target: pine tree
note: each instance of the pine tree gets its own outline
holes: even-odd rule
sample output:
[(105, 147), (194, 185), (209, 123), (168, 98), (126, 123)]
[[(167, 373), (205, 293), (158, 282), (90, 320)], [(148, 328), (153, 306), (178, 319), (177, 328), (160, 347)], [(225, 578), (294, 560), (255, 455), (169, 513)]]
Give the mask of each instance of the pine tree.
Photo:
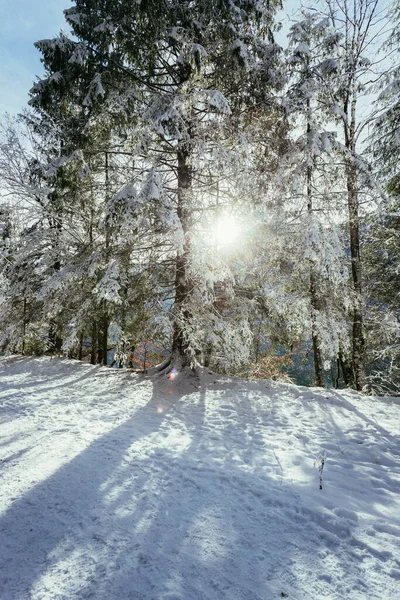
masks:
[(365, 285), (368, 308), (366, 321), (369, 341), (368, 354), (369, 385), (377, 394), (398, 393), (400, 386), (400, 371), (399, 367), (400, 355), (400, 297), (399, 293), (400, 285), (400, 198), (399, 194), (392, 194), (376, 214), (368, 215), (368, 220), (364, 225), (363, 248), (365, 267)]
[[(112, 215), (117, 212), (117, 205), (125, 204), (124, 218), (130, 217), (133, 230), (146, 218), (152, 225), (155, 243), (158, 231), (162, 234), (163, 246), (156, 262), (173, 260), (174, 273), (171, 292), (174, 299), (173, 314), (172, 360), (182, 367), (194, 362), (196, 354), (201, 350), (201, 342), (194, 326), (201, 296), (213, 308), (213, 294), (201, 289), (205, 277), (195, 271), (195, 233), (208, 202), (205, 182), (221, 178), (215, 163), (215, 156), (239, 155), (230, 142), (233, 130), (237, 141), (241, 132), (234, 118), (235, 110), (254, 105), (261, 99), (265, 102), (265, 87), (276, 83), (275, 67), (277, 48), (270, 38), (271, 10), (257, 3), (238, 5), (222, 1), (217, 5), (206, 2), (187, 2), (166, 7), (164, 3), (142, 3), (129, 6), (119, 2), (79, 2), (65, 14), (80, 42), (97, 62), (92, 74), (92, 88), (101, 86), (104, 110), (114, 116), (121, 114), (126, 121), (120, 126), (127, 132), (126, 147), (131, 149), (135, 163), (135, 177), (112, 199), (108, 210)], [(225, 159), (226, 178), (227, 182), (232, 175), (232, 168)], [(141, 257), (154, 260), (154, 250)], [(170, 251), (165, 253), (165, 244), (169, 245)], [(232, 77), (226, 79), (227, 69)], [(226, 191), (232, 186), (225, 183)]]
[(369, 57), (373, 47), (379, 43), (380, 24), (384, 18), (384, 10), (380, 9), (378, 0), (366, 0), (349, 3), (345, 0), (324, 0), (318, 12), (330, 21), (336, 32), (334, 37), (335, 51), (332, 56), (337, 74), (331, 80), (330, 92), (326, 99), (326, 108), (339, 127), (342, 149), (344, 176), (346, 184), (347, 216), (351, 265), (351, 275), (353, 302), (352, 319), (352, 351), (349, 359), (342, 355), (342, 362), (346, 383), (359, 391), (365, 386), (365, 349), (362, 262), (360, 250), (360, 208), (364, 192), (371, 184), (371, 176), (367, 163), (360, 157), (361, 140), (370, 119), (360, 119), (358, 106), (368, 84), (375, 80), (374, 63)]
[(398, 1), (394, 5), (391, 17), (393, 27), (390, 35), (384, 46), (384, 50), (393, 55), (393, 63), (379, 83), (380, 93), (378, 104), (380, 111), (376, 119), (371, 139), (370, 152), (374, 161), (378, 163), (379, 172), (388, 187), (389, 193), (399, 195), (400, 191), (400, 175), (398, 166), (400, 151), (400, 33), (400, 5)]
[(400, 356), (399, 340), (400, 336), (400, 308), (398, 291), (400, 284), (398, 267), (400, 258), (400, 174), (399, 170), (400, 148), (400, 63), (399, 59), (400, 23), (400, 6), (398, 2), (393, 6), (391, 17), (392, 31), (383, 49), (392, 56), (393, 62), (379, 82), (380, 94), (377, 101), (379, 110), (370, 139), (369, 153), (387, 194), (385, 198), (380, 200), (378, 209), (368, 216), (363, 243), (365, 258), (366, 291), (368, 300), (367, 326), (370, 343), (369, 359), (372, 364), (370, 368), (370, 380), (372, 388), (379, 393), (392, 393), (398, 391), (400, 384), (399, 362)]
[(27, 127), (25, 122), (20, 123), (9, 121), (3, 125), (0, 153), (0, 166), (2, 189), (8, 197), (15, 225), (15, 230), (10, 259), (6, 274), (6, 283), (9, 305), (3, 316), (5, 329), (14, 332), (8, 336), (8, 346), (24, 351), (25, 347), (25, 333), (28, 326), (37, 330), (44, 326), (42, 304), (36, 294), (54, 267), (54, 248), (56, 235), (54, 229), (54, 216), (52, 199), (53, 191), (52, 178), (46, 174), (45, 166), (52, 152), (52, 142), (50, 138), (44, 147), (38, 137)]
[[(334, 274), (333, 265), (327, 265), (330, 230), (328, 214), (332, 200), (326, 192), (326, 188), (321, 190), (321, 175), (323, 171), (323, 181), (332, 176), (336, 169), (332, 168), (336, 147), (334, 133), (324, 130), (327, 118), (324, 103), (330, 83), (330, 76), (335, 70), (335, 62), (330, 55), (335, 45), (335, 33), (327, 20), (318, 15), (304, 13), (304, 19), (292, 25), (290, 36), (290, 52), (288, 60), (291, 74), (291, 86), (289, 92), (290, 111), (294, 118), (294, 128), (303, 128), (304, 133), (295, 141), (292, 150), (296, 155), (290, 159), (294, 169), (292, 184), (298, 187), (301, 194), (301, 179), (303, 179), (307, 214), (305, 222), (306, 233), (303, 260), (309, 267), (309, 285), (310, 313), (312, 328), (311, 332), (316, 386), (323, 386), (323, 345), (325, 345), (325, 360), (327, 359), (325, 333), (321, 327), (324, 323), (324, 318), (334, 301), (333, 286), (331, 288), (331, 297), (327, 303), (322, 293), (325, 278)], [(331, 333), (340, 327), (343, 318), (336, 324), (330, 319)], [(325, 215), (325, 228), (317, 217), (317, 209)]]
[(289, 128), (285, 146), (279, 157), (277, 170), (273, 178), (274, 188), (271, 192), (268, 212), (265, 216), (264, 268), (266, 272), (263, 296), (268, 309), (270, 346), (277, 343), (290, 354), (295, 345), (303, 355), (311, 338), (316, 385), (324, 386), (324, 372), (338, 356), (341, 348), (348, 348), (347, 319), (349, 299), (347, 265), (343, 242), (336, 221), (338, 207), (336, 183), (339, 176), (336, 136), (326, 110), (326, 100), (335, 71), (335, 61), (330, 57), (338, 38), (329, 21), (318, 15), (304, 13), (299, 21), (292, 26), (287, 54), (288, 85), (284, 100), (284, 105)]

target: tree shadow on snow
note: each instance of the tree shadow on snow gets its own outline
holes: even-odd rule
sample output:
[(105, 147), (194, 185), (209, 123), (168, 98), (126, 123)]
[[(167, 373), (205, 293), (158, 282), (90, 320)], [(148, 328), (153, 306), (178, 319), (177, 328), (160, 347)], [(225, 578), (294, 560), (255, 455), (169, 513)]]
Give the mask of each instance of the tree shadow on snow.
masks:
[[(12, 369), (10, 382), (3, 382), (1, 387), (3, 396), (5, 392), (11, 391), (7, 395), (7, 400), (14, 398), (20, 397), (22, 392), (28, 396), (31, 391), (38, 391), (42, 394), (56, 389), (65, 388), (67, 383), (74, 385), (85, 380), (91, 380), (102, 367), (99, 364), (94, 366), (80, 361), (73, 361), (67, 362), (57, 358), (43, 357), (40, 359), (33, 357), (18, 357), (5, 358), (0, 362), (1, 375), (7, 377), (8, 373), (8, 369)], [(36, 378), (41, 375), (43, 371), (43, 380), (36, 380), (34, 386), (32, 383), (32, 375)], [(23, 376), (25, 379), (16, 379), (15, 376)], [(48, 385), (49, 379), (51, 379), (52, 385)], [(62, 365), (62, 372), (60, 373), (60, 365)], [(81, 372), (77, 377), (77, 371)]]
[[(155, 381), (148, 403), (120, 425), (97, 439), (81, 453), (16, 501), (0, 519), (0, 596), (2, 600), (55, 599), (144, 600), (273, 600), (287, 589), (310, 588), (310, 573), (319, 559), (311, 549), (315, 531), (304, 532), (303, 521), (295, 516), (296, 488), (279, 490), (276, 477), (252, 468), (253, 456), (261, 451), (256, 438), (250, 443), (246, 427), (253, 418), (230, 389), (221, 390), (219, 401), (227, 406), (214, 419), (209, 415), (207, 386), (197, 389), (193, 380), (180, 385)], [(314, 595), (328, 593), (330, 582), (322, 578), (315, 582)], [(237, 414), (236, 426), (227, 416)], [(220, 420), (226, 410), (227, 426)]]

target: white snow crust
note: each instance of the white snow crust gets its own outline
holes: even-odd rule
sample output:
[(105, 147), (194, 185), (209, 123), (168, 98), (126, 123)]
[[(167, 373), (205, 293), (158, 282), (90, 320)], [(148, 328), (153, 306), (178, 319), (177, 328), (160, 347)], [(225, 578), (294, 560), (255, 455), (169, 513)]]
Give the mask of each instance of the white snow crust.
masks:
[[(400, 398), (367, 398), (354, 392), (310, 389), (266, 381), (248, 382), (202, 372), (200, 382), (194, 377), (180, 375), (173, 381), (120, 373), (112, 370), (60, 359), (15, 357), (0, 360), (0, 600), (269, 600), (286, 597), (290, 600), (395, 600), (400, 598), (400, 449), (399, 434)], [(321, 458), (325, 455), (322, 491), (320, 487)]]

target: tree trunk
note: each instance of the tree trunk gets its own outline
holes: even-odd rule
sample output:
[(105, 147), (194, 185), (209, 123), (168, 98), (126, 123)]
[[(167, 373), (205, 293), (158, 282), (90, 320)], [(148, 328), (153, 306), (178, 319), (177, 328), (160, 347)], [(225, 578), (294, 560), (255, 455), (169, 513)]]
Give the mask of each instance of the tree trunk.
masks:
[(204, 367), (209, 368), (211, 363), (212, 353), (212, 347), (210, 343), (209, 342), (206, 346), (204, 354), (204, 363), (203, 361)]
[[(49, 219), (49, 225), (53, 231), (52, 250), (54, 254), (54, 261), (51, 267), (52, 274), (53, 273), (59, 272), (61, 268), (60, 251), (60, 241), (62, 230), (62, 224), (61, 207), (58, 192), (55, 190), (50, 197), (52, 206), (53, 214)], [(54, 319), (51, 319), (49, 325), (48, 342), (50, 351), (53, 355), (56, 352), (61, 352), (62, 344), (62, 338), (58, 335), (57, 328), (57, 324)]]
[(315, 275), (312, 271), (310, 277), (310, 290), (311, 304), (313, 316), (312, 317), (312, 324), (313, 330), (312, 334), (313, 354), (314, 359), (315, 381), (315, 385), (318, 387), (324, 387), (322, 361), (319, 338), (315, 330), (315, 316), (318, 309), (318, 301), (316, 292)]
[[(338, 360), (341, 368), (342, 372), (343, 379), (345, 386), (352, 386), (354, 381), (353, 367), (352, 362), (344, 357), (342, 352), (339, 352)], [(339, 366), (338, 371), (339, 373)]]
[(96, 365), (96, 359), (97, 339), (97, 323), (93, 322), (92, 326), (91, 339), (91, 357), (90, 361), (92, 365)]
[[(315, 385), (319, 387), (324, 387), (323, 377), (322, 360), (319, 337), (316, 328), (316, 318), (319, 307), (318, 297), (317, 292), (316, 277), (313, 264), (310, 265), (310, 299), (311, 307), (312, 333), (313, 355), (315, 375)], [(313, 166), (309, 164), (307, 167), (307, 205), (308, 215), (311, 223), (312, 217), (313, 204), (312, 191), (312, 174)], [(307, 133), (309, 148), (311, 147), (311, 110), (310, 99), (307, 99)]]
[[(99, 358), (103, 365), (108, 366), (108, 337), (109, 319), (106, 311), (102, 318), (102, 337), (101, 344), (102, 352)], [(106, 304), (104, 301), (105, 306), (104, 307), (105, 312), (106, 310)]]
[(22, 345), (22, 355), (26, 354), (25, 353), (26, 335), (26, 328), (27, 320), (26, 322), (27, 306), (27, 302), (26, 298), (24, 298), (23, 305), (23, 326)]
[(97, 364), (103, 364), (103, 337), (102, 324), (102, 320), (100, 320), (100, 321), (97, 325), (97, 350), (96, 354)]
[(359, 223), (358, 173), (354, 160), (356, 148), (356, 115), (357, 95), (354, 77), (349, 88), (350, 96), (345, 97), (344, 106), (344, 114), (348, 117), (344, 122), (345, 145), (352, 157), (346, 157), (346, 176), (349, 222), (349, 230), (352, 279), (354, 296), (353, 302), (352, 329), (352, 373), (349, 385), (360, 392), (365, 384), (364, 354), (365, 346), (362, 305), (362, 272), (360, 250)]
[(82, 360), (83, 354), (83, 343), (84, 335), (82, 331), (79, 336), (78, 355), (78, 359), (81, 360)]
[(187, 270), (190, 242), (188, 235), (190, 223), (189, 214), (186, 204), (186, 197), (191, 185), (191, 172), (189, 164), (189, 154), (188, 150), (181, 150), (178, 152), (177, 187), (177, 214), (179, 218), (183, 229), (184, 239), (183, 252), (179, 253), (176, 258), (175, 289), (175, 301), (174, 305), (175, 315), (173, 335), (171, 361), (178, 363), (180, 368), (184, 368), (189, 364), (190, 360), (187, 341), (184, 334), (184, 328), (190, 317), (190, 313), (185, 306), (189, 296), (189, 286), (187, 278)]
[(353, 343), (352, 352), (352, 380), (349, 384), (357, 390), (361, 391), (365, 384), (364, 355), (365, 346), (362, 305), (362, 271), (360, 251), (359, 224), (357, 179), (357, 175), (356, 166), (348, 161), (347, 168), (347, 180), (349, 223), (350, 248), (352, 280), (353, 284), (354, 294), (352, 338)]
[[(108, 365), (108, 330), (110, 322), (107, 310), (107, 303), (105, 299), (103, 302), (103, 316), (101, 320), (101, 349), (99, 353), (99, 362), (106, 366)], [(109, 167), (108, 152), (105, 152), (105, 201), (107, 206), (110, 196), (110, 186)], [(105, 255), (106, 263), (107, 265), (110, 255), (110, 232), (109, 225), (106, 221), (105, 230)]]

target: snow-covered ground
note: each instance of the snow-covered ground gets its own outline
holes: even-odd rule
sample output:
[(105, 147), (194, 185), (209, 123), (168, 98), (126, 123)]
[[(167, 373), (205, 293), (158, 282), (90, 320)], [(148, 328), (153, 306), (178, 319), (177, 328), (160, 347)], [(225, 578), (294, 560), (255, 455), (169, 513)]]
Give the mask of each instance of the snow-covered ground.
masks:
[[(0, 361), (0, 600), (75, 600), (88, 598), (106, 600), (271, 600), (286, 597), (290, 600), (325, 600), (400, 599), (400, 399), (364, 397), (352, 392), (321, 391), (265, 381), (247, 382), (204, 374), (200, 387), (195, 379), (158, 380), (116, 372), (71, 361), (15, 358)], [(321, 459), (324, 455), (323, 489), (319, 490)]]

